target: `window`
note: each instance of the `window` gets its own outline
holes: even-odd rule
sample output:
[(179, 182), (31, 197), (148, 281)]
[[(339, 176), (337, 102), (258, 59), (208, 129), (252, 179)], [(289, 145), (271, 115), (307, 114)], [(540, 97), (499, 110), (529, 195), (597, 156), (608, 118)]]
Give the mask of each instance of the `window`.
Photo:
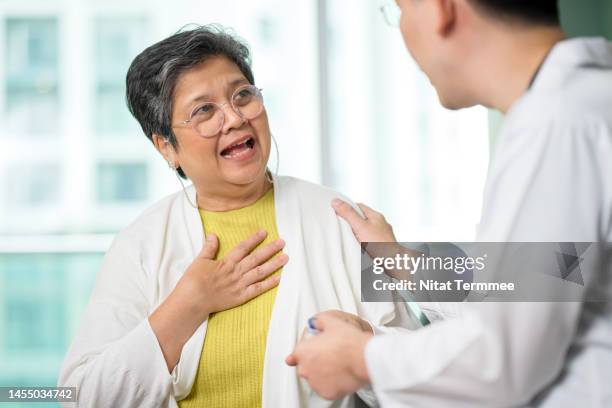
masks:
[(98, 201), (105, 204), (140, 201), (146, 199), (148, 190), (148, 181), (147, 168), (146, 164), (140, 163), (101, 163), (98, 167), (97, 183)]
[[(387, 28), (379, 15), (376, 0), (311, 0), (294, 2), (282, 0), (237, 0), (230, 2), (197, 2), (182, 0), (154, 4), (143, 0), (112, 2), (100, 0), (44, 1), (2, 0), (0, 8), (0, 118), (0, 140), (9, 134), (8, 147), (0, 151), (0, 385), (53, 385), (62, 360), (90, 294), (96, 271), (113, 235), (137, 217), (148, 206), (181, 186), (129, 113), (125, 103), (125, 76), (132, 59), (147, 46), (168, 36), (190, 22), (223, 24), (245, 40), (251, 49), (256, 82), (263, 90), (270, 126), (280, 149), (280, 173), (327, 184), (352, 198), (367, 203), (384, 212), (402, 238), (409, 239), (435, 225), (450, 228), (447, 220), (457, 218), (472, 227), (477, 218), (481, 186), (487, 161), (486, 116), (480, 109), (454, 113), (440, 109), (434, 91), (407, 54), (398, 31)], [(276, 153), (272, 151), (270, 168), (275, 170)], [(469, 229), (457, 226), (462, 233)]]
[[(399, 240), (470, 240), (475, 237), (488, 161), (487, 110), (481, 107), (452, 112), (441, 107), (434, 89), (406, 51), (399, 29), (387, 26), (377, 9), (378, 3), (370, 0), (326, 0), (324, 28), (327, 49), (321, 50), (326, 79), (321, 90), (328, 106), (322, 144), (323, 181), (358, 201), (364, 201), (383, 213), (393, 226)], [(345, 13), (351, 9), (350, 19)]]
[(27, 351), (39, 351), (52, 350), (63, 347), (65, 340), (66, 318), (60, 297), (64, 294), (62, 288), (66, 287), (65, 277), (62, 262), (55, 262), (47, 256), (30, 257), (26, 256), (15, 256), (8, 259), (5, 266), (12, 273), (7, 273), (4, 277), (3, 287), (4, 293), (4, 322), (6, 335), (4, 347), (6, 351), (10, 353), (22, 350)]
[(5, 206), (12, 209), (20, 207), (34, 207), (47, 206), (57, 204), (60, 198), (60, 168), (58, 164), (54, 163), (34, 163), (30, 164), (16, 164), (9, 170), (5, 165), (4, 172), (5, 176), (3, 180), (3, 186)]
[(127, 109), (125, 101), (125, 78), (129, 65), (134, 57), (141, 51), (145, 42), (144, 34), (145, 30), (145, 20), (141, 18), (98, 18), (95, 22), (95, 70), (96, 74), (95, 83), (95, 104), (94, 108), (95, 126), (97, 133), (104, 134), (116, 134), (120, 132), (131, 131), (137, 132), (139, 128)]
[(6, 118), (6, 127), (10, 134), (17, 135), (24, 133), (31, 135), (45, 135), (56, 134), (58, 130), (59, 93), (58, 86), (58, 49), (57, 20), (53, 18), (8, 18), (6, 22), (5, 64), (6, 80), (6, 104), (5, 108)]
[[(48, 253), (0, 253), (0, 344), (0, 385), (9, 385), (54, 386), (56, 382), (57, 370), (86, 303), (93, 284), (95, 273), (101, 260), (102, 254)], [(62, 237), (57, 237), (54, 241), (59, 241)]]

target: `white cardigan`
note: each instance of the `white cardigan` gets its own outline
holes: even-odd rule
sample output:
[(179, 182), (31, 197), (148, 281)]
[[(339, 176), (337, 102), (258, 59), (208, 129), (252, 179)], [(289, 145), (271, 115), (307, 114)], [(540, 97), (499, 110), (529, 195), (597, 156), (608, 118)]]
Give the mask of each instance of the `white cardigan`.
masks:
[[(182, 191), (164, 199), (146, 211), (134, 223), (118, 234), (106, 255), (96, 280), (91, 299), (62, 367), (58, 382), (60, 386), (77, 386), (80, 407), (176, 407), (176, 401), (185, 398), (191, 390), (197, 371), (207, 325), (206, 320), (183, 347), (180, 360), (173, 372), (169, 373), (160, 347), (148, 321), (148, 316), (163, 302), (202, 247), (204, 234), (198, 211), (191, 207)], [(286, 366), (284, 359), (293, 349), (310, 317), (320, 311), (338, 309), (361, 316), (375, 327), (375, 332), (386, 331), (381, 325), (416, 328), (417, 324), (404, 307), (390, 303), (362, 303), (360, 295), (360, 247), (347, 223), (335, 215), (330, 205), (331, 199), (342, 196), (329, 189), (289, 177), (280, 177), (273, 180), (278, 235), (286, 241), (285, 251), (291, 260), (284, 268), (271, 317), (264, 361), (263, 386), (263, 407), (351, 407), (352, 396), (335, 402), (326, 401), (319, 397), (297, 376), (295, 368)], [(373, 395), (366, 391), (359, 394), (365, 401), (373, 402)], [(192, 185), (186, 191), (195, 202), (195, 190)]]

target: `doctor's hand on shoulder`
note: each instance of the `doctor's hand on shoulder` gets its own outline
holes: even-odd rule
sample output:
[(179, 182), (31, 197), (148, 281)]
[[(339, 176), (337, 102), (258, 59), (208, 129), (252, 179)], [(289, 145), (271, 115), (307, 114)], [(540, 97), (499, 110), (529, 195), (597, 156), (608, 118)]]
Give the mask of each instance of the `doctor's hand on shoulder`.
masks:
[[(398, 244), (391, 225), (387, 221), (383, 215), (362, 203), (357, 204), (363, 214), (363, 216), (356, 211), (351, 205), (339, 199), (334, 199), (331, 204), (332, 207), (338, 216), (344, 219), (350, 226), (355, 237), (371, 258), (380, 257), (394, 257), (399, 254), (405, 254), (409, 256), (420, 256), (420, 252), (402, 246)], [(413, 278), (410, 273), (404, 270), (386, 270), (387, 274), (397, 279), (411, 280)]]
[(350, 226), (356, 238), (360, 243), (371, 242), (379, 242), (384, 243), (397, 242), (392, 227), (387, 221), (383, 215), (362, 203), (357, 204), (363, 213), (362, 217), (351, 205), (339, 199), (334, 199), (331, 204), (336, 214), (345, 220)]
[(176, 286), (166, 299), (149, 317), (149, 322), (158, 340), (170, 373), (179, 361), (183, 346), (201, 324), (213, 313), (236, 307), (277, 286), (281, 276), (272, 274), (288, 263), (288, 256), (284, 253), (277, 256), (284, 247), (284, 241), (280, 239), (254, 250), (266, 238), (266, 231), (259, 231), (236, 246), (222, 259), (215, 260), (219, 245), (217, 236), (209, 233), (203, 248), (183, 274)]

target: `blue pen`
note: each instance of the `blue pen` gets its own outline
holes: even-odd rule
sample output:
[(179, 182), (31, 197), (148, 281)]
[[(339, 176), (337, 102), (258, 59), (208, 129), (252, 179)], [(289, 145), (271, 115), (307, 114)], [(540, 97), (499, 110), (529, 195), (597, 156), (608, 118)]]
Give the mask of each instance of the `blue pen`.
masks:
[(314, 335), (318, 334), (319, 332), (315, 325), (315, 322), (316, 318), (314, 317), (312, 317), (308, 319), (307, 326), (307, 330), (309, 334)]

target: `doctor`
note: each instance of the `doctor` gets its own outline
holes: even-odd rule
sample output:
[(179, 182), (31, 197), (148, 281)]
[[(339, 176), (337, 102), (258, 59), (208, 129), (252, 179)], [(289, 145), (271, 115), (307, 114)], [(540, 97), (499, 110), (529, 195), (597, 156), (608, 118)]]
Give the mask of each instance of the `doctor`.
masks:
[[(401, 13), (400, 29), (409, 51), (430, 79), (444, 107), (458, 109), (479, 104), (504, 112), (505, 120), (488, 175), (478, 241), (612, 241), (612, 44), (601, 38), (566, 39), (559, 23), (557, 0), (397, 0)], [(561, 407), (612, 407), (612, 307), (610, 303), (499, 303), (422, 305), (430, 320), (443, 319), (413, 333), (375, 336), (358, 332), (332, 316), (321, 314), (315, 318), (319, 334), (298, 344), (287, 359), (321, 396), (332, 399), (371, 383), (384, 407), (492, 407), (515, 406)], [(364, 219), (343, 202), (334, 202), (333, 208), (348, 221), (359, 241), (396, 241), (391, 228), (382, 215), (364, 206)], [(592, 287), (611, 293), (610, 253)]]

